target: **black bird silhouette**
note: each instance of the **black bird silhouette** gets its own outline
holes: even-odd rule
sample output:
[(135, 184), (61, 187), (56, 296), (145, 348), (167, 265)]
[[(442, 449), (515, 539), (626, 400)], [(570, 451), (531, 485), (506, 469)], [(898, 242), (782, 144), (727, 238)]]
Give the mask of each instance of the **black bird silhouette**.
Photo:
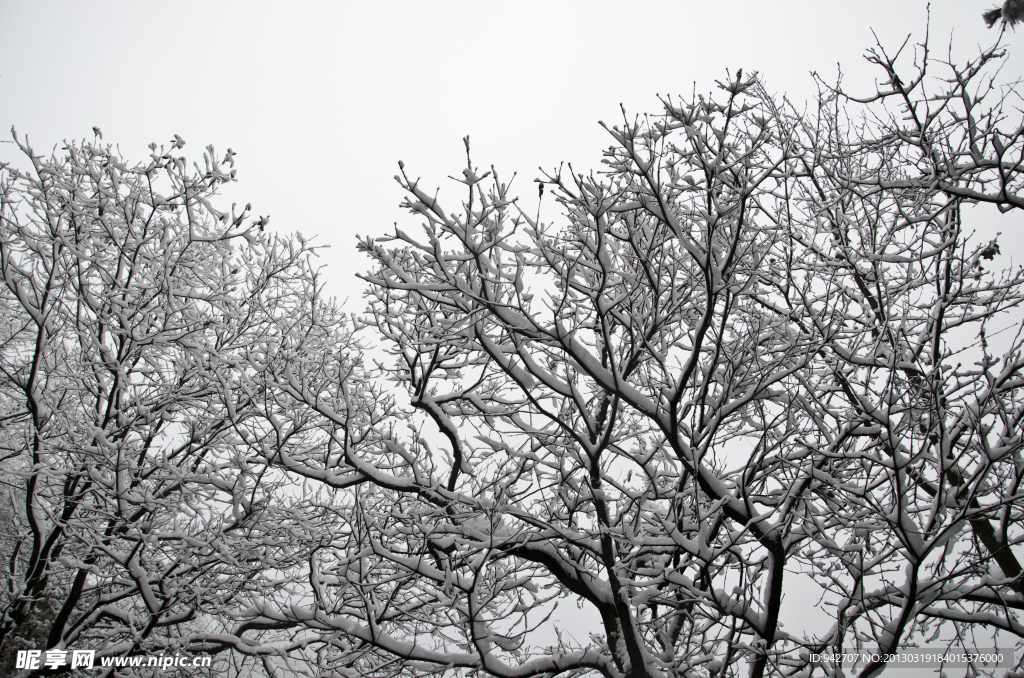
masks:
[(1001, 19), (1003, 23), (1013, 27), (1019, 22), (1024, 21), (1024, 0), (1005, 0), (1002, 7), (998, 7), (984, 13), (983, 17), (987, 25), (991, 28)]

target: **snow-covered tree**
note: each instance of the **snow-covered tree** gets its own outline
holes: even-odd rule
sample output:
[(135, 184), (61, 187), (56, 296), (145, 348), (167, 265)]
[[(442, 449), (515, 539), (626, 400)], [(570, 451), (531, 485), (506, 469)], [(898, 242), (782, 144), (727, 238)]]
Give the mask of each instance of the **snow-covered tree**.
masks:
[[(663, 111), (606, 127), (613, 140), (602, 173), (583, 175), (566, 166), (539, 178), (539, 208), (521, 206), (495, 170), (479, 171), (468, 156), (456, 211), (400, 165), (407, 206), (421, 226), (359, 240), (371, 260), (362, 335), (374, 363), (363, 357), (348, 320), (326, 301), (305, 240), (271, 236), (243, 210), (221, 213), (210, 202), (232, 163), (208, 150), (204, 167), (189, 169), (174, 147), (130, 168), (111, 147), (82, 142), (44, 160), (19, 139), (31, 170), (4, 168), (0, 191), (0, 456), (6, 490), (0, 512), (10, 523), (0, 535), (7, 585), (0, 636), (5, 657), (20, 646), (93, 647), (107, 655), (167, 650), (218, 653), (221, 674), (348, 676), (489, 675), (501, 678), (598, 674), (608, 678), (848, 675), (851, 665), (811, 660), (822, 653), (924, 644), (1015, 649), (1024, 639), (1024, 574), (1021, 570), (1024, 388), (1024, 270), (1009, 268), (997, 237), (974, 235), (980, 205), (1016, 217), (1024, 203), (1024, 123), (993, 79), (1000, 53), (992, 48), (965, 66), (935, 61), (923, 45), (905, 72), (879, 46), (868, 57), (882, 71), (877, 90), (859, 99), (825, 83), (809, 112), (769, 95), (756, 74), (731, 74), (708, 96), (663, 99)], [(830, 623), (789, 629), (780, 622), (794, 599)], [(571, 627), (578, 608), (592, 620), (593, 634)], [(856, 668), (868, 676), (886, 669), (878, 663)]]
[(288, 413), (288, 434), (275, 427), (278, 405), (266, 378), (269, 364), (331, 336), (333, 356), (342, 348), (341, 315), (318, 300), (320, 282), (310, 260), (313, 251), (299, 239), (271, 236), (246, 208), (222, 213), (210, 202), (217, 188), (234, 177), (232, 152), (221, 159), (208, 147), (203, 167), (188, 165), (178, 150), (185, 143), (177, 136), (169, 149), (155, 147), (147, 162), (129, 167), (113, 147), (98, 142), (69, 143), (48, 158), (35, 154), (26, 140), (15, 136), (27, 168), (0, 167), (0, 466), (3, 472), (3, 535), (0, 542), (4, 579), (0, 628), (5, 675), (13, 675), (13, 655), (17, 649), (97, 649), (99, 657), (194, 649), (224, 650), (231, 644), (209, 645), (223, 629), (240, 633), (226, 613), (288, 583), (287, 572), (309, 554), (321, 536), (307, 521), (297, 519), (287, 478), (268, 472), (268, 460), (303, 441), (302, 417)]
[[(1024, 594), (1020, 563), (1024, 341), (1022, 272), (1003, 266), (998, 241), (973, 238), (968, 207), (986, 202), (1019, 215), (1024, 137), (1020, 114), (1003, 104), (1017, 93), (992, 86), (996, 49), (963, 66), (935, 61), (924, 48), (905, 74), (880, 47), (869, 54), (884, 76), (877, 92), (860, 100), (823, 84), (814, 110), (805, 112), (769, 95), (756, 75), (732, 74), (712, 95), (664, 100), (663, 112), (607, 127), (614, 141), (601, 174), (580, 175), (565, 167), (540, 178), (541, 211), (520, 207), (509, 184), (467, 162), (457, 211), (403, 169), (399, 179), (422, 226), (359, 242), (371, 260), (367, 333), (391, 352), (378, 369), (404, 392), (407, 406), (367, 375), (344, 378), (305, 359), (274, 373), (288, 395), (318, 413), (329, 439), (275, 462), (319, 489), (315, 504), (332, 510), (336, 529), (309, 559), (305, 599), (270, 599), (244, 612), (254, 623), (290, 630), (326, 675), (603, 675), (608, 677), (838, 675), (851, 666), (812, 665), (809, 655), (827, 650), (893, 648), (924, 640), (970, 647), (1019, 645)], [(832, 618), (832, 627), (787, 630), (779, 623), (786, 594)], [(592, 614), (601, 630), (588, 638), (567, 628), (555, 604)]]

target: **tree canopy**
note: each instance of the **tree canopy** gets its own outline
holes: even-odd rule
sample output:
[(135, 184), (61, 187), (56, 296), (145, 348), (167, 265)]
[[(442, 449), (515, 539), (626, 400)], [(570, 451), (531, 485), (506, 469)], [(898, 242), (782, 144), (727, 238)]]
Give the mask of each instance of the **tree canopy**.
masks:
[[(209, 199), (233, 174), (231, 153), (220, 160), (209, 147), (204, 168), (191, 171), (176, 149), (155, 149), (148, 161), (129, 168), (111, 146), (94, 143), (72, 144), (46, 159), (16, 136), (32, 172), (4, 167), (0, 190), (0, 306), (0, 449), (4, 471), (3, 505), (10, 520), (2, 546), (5, 566), (4, 615), (0, 627), (5, 675), (12, 675), (16, 649), (96, 647), (103, 656), (182, 650), (219, 628), (226, 611), (281, 584), (269, 573), (298, 566), (320, 536), (298, 532), (308, 521), (292, 519), (286, 479), (268, 472), (272, 457), (302, 438), (297, 418), (286, 437), (276, 426), (279, 407), (266, 366), (285, 353), (309, 351), (339, 319), (335, 310), (316, 302), (318, 278), (309, 261), (311, 250), (297, 239), (272, 236), (243, 209), (219, 212)], [(333, 333), (328, 354), (342, 347)]]
[[(74, 144), (45, 162), (24, 145), (35, 174), (4, 170), (0, 255), (3, 276), (2, 417), (13, 529), (2, 632), (14, 638), (34, 620), (47, 647), (94, 646), (111, 655), (169, 649), (218, 654), (222, 669), (300, 675), (685, 676), (844, 675), (852, 666), (813, 656), (867, 648), (883, 655), (856, 668), (865, 677), (885, 669), (884, 655), (907, 645), (1015, 650), (1023, 640), (1024, 574), (1021, 569), (1024, 388), (1024, 269), (1004, 265), (999, 240), (974, 236), (972, 207), (987, 204), (1016, 219), (1024, 205), (1024, 119), (1009, 103), (1018, 90), (996, 86), (997, 47), (964, 64), (937, 61), (923, 44), (907, 70), (880, 46), (868, 53), (881, 75), (876, 92), (858, 98), (823, 81), (813, 109), (801, 110), (767, 92), (757, 74), (731, 73), (710, 95), (663, 99), (661, 112), (606, 127), (614, 142), (598, 174), (559, 168), (539, 177), (540, 212), (523, 209), (496, 170), (480, 171), (468, 153), (456, 211), (400, 165), (406, 206), (423, 226), (359, 239), (369, 259), (366, 312), (349, 319), (326, 301), (305, 240), (270, 236), (244, 212), (219, 213), (209, 196), (229, 176), (210, 148), (205, 167), (190, 172), (172, 148), (131, 169), (107, 146)], [(780, 623), (784, 598), (798, 591), (832, 621), (828, 628), (788, 630)], [(562, 627), (559, 606), (592, 611), (601, 631), (582, 637)]]

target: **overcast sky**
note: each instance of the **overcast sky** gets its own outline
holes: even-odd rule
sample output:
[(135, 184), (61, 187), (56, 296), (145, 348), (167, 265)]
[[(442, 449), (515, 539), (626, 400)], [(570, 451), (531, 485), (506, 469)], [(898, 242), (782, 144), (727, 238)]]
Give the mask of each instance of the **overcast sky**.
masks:
[[(537, 169), (570, 160), (577, 170), (595, 167), (610, 139), (596, 122), (620, 120), (619, 103), (632, 113), (657, 110), (657, 94), (709, 91), (728, 68), (761, 71), (770, 89), (802, 102), (813, 96), (812, 69), (832, 79), (840, 62), (848, 83), (867, 91), (874, 77), (860, 56), (876, 39), (895, 51), (908, 35), (922, 39), (927, 21), (926, 0), (659, 2), (250, 2), (49, 2), (41, 0), (0, 0), (0, 127), (28, 135), (36, 150), (48, 150), (62, 139), (91, 138), (94, 124), (132, 161), (146, 158), (150, 141), (165, 143), (178, 133), (188, 142), (184, 150), (199, 159), (205, 144), (236, 150), (240, 179), (229, 198), (252, 203), (257, 214), (270, 214), (277, 231), (298, 231), (332, 247), (326, 259), (332, 292), (358, 300), (360, 285), (351, 275), (368, 264), (354, 250), (354, 235), (382, 233), (403, 216), (394, 177), (399, 159), (428, 185), (454, 189), (447, 177), (463, 167), (462, 136), (471, 135), (475, 164), (496, 166), (530, 200)], [(980, 16), (991, 0), (938, 0), (931, 3), (932, 48), (944, 54), (952, 38), (954, 54), (968, 55), (993, 42), (998, 31), (986, 29)], [(1007, 60), (1003, 75), (1024, 75), (1024, 48)], [(10, 159), (14, 145), (0, 143), (0, 158)]]

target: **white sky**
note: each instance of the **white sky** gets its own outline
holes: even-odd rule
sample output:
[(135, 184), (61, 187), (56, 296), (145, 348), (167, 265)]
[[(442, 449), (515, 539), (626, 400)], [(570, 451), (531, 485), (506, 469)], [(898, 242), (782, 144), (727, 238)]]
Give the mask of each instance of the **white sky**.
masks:
[[(657, 95), (709, 91), (728, 68), (761, 71), (770, 89), (802, 102), (814, 94), (810, 70), (832, 77), (841, 61), (849, 83), (869, 87), (874, 75), (860, 58), (876, 31), (883, 44), (895, 50), (908, 35), (923, 37), (927, 17), (925, 0), (776, 0), (641, 2), (163, 2), (50, 2), (42, 0), (0, 0), (0, 139), (14, 126), (42, 152), (64, 139), (91, 138), (94, 124), (132, 161), (147, 158), (149, 141), (165, 143), (178, 133), (189, 143), (184, 150), (198, 160), (206, 144), (238, 152), (239, 181), (229, 199), (252, 203), (256, 214), (271, 214), (274, 229), (300, 232), (332, 247), (325, 255), (330, 290), (361, 310), (359, 282), (352, 277), (369, 263), (354, 251), (354, 234), (381, 234), (403, 216), (395, 175), (399, 158), (429, 186), (443, 186), (453, 209), (461, 196), (447, 178), (463, 168), (462, 136), (471, 135), (476, 165), (495, 165), (503, 177), (520, 174), (514, 185), (526, 200), (533, 200), (536, 170), (570, 160), (578, 171), (596, 167), (610, 139), (596, 121), (617, 122), (621, 102), (630, 113), (657, 112)], [(933, 48), (943, 54), (952, 36), (955, 53), (967, 56), (996, 38), (979, 16), (994, 0), (937, 0), (930, 3)], [(1023, 48), (1009, 58), (1003, 75), (1024, 75)], [(13, 144), (0, 144), (0, 159), (12, 158)]]

